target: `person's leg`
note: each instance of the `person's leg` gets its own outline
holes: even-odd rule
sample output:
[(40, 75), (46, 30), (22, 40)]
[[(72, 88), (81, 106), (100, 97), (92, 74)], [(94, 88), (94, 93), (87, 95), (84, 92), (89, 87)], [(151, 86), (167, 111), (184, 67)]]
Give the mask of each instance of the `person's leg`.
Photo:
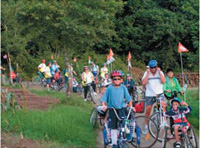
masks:
[(49, 78), (47, 78), (46, 81), (47, 85), (46, 86), (48, 89), (49, 92), (49, 87), (51, 79)]
[(95, 82), (91, 82), (93, 83), (91, 84), (93, 88), (94, 92), (96, 92), (96, 86)]
[(176, 141), (178, 141), (179, 143), (180, 139), (178, 134), (178, 130), (180, 126), (179, 125), (175, 125), (174, 128), (174, 132)]
[(113, 110), (109, 110), (109, 117), (111, 121), (110, 126), (111, 124), (111, 132), (112, 146), (115, 145), (117, 145), (117, 132), (118, 134), (117, 125), (117, 121), (118, 121), (116, 116)]
[(87, 97), (88, 89), (89, 91), (89, 86), (84, 86), (84, 101), (86, 101)]

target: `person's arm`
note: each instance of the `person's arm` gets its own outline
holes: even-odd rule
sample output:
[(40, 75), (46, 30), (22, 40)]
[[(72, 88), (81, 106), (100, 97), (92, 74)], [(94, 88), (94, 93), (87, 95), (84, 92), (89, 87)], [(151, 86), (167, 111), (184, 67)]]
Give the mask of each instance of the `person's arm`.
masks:
[(106, 90), (104, 94), (101, 99), (101, 102), (102, 106), (106, 106), (108, 97), (109, 97), (108, 94), (109, 89), (106, 89)]
[(142, 85), (145, 86), (147, 84), (149, 76), (150, 76), (150, 70), (148, 68), (147, 70), (144, 74), (142, 80)]
[(159, 67), (157, 67), (157, 71), (158, 71), (160, 76), (161, 82), (162, 83), (164, 84), (166, 81), (164, 74)]

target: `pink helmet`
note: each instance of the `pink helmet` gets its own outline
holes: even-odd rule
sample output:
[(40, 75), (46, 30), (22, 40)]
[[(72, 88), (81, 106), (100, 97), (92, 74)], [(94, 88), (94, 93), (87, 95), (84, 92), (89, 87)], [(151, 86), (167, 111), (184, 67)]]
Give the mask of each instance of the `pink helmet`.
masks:
[(111, 73), (111, 78), (116, 77), (122, 77), (122, 74), (118, 71), (116, 70)]

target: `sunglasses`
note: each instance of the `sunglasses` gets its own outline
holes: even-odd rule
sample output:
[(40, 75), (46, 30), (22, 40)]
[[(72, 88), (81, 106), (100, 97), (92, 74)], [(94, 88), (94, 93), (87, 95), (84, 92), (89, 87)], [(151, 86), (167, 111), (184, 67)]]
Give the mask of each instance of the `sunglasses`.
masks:
[(122, 80), (120, 79), (113, 79), (114, 81), (118, 80)]
[(153, 69), (157, 67), (155, 67), (150, 67), (150, 69)]

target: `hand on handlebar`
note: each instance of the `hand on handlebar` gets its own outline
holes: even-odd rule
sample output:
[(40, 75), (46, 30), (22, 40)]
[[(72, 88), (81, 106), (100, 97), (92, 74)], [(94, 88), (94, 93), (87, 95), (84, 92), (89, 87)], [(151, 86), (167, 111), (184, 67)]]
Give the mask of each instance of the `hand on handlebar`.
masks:
[(136, 112), (136, 111), (135, 107), (131, 107), (131, 109), (134, 111), (132, 112)]

